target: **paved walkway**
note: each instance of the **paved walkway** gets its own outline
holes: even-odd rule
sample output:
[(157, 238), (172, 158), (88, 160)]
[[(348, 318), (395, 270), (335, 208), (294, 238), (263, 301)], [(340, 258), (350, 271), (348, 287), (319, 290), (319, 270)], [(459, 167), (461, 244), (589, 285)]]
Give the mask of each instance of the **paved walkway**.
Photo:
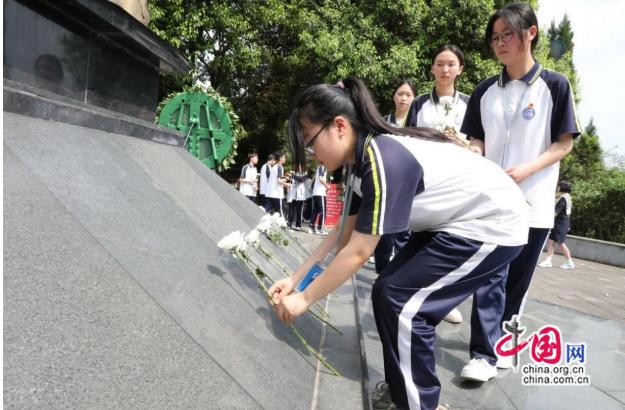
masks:
[[(578, 268), (566, 271), (557, 267), (564, 261), (561, 256), (556, 255), (553, 260), (555, 268), (537, 268), (521, 325), (531, 334), (546, 325), (557, 325), (562, 332), (563, 343), (587, 343), (586, 375), (590, 377), (590, 386), (553, 386), (523, 385), (520, 373), (516, 374), (509, 370), (501, 371), (497, 377), (486, 383), (469, 383), (459, 378), (460, 371), (469, 359), (468, 348), (470, 333), (470, 321), (471, 299), (466, 300), (459, 307), (465, 319), (461, 325), (453, 325), (443, 322), (437, 327), (436, 367), (442, 385), (441, 402), (453, 409), (625, 409), (625, 269), (575, 259)], [(373, 266), (369, 264), (361, 269), (356, 276), (362, 330), (368, 368), (369, 390), (379, 381), (383, 379), (382, 349), (373, 318), (370, 300), (370, 289), (376, 275), (373, 271)], [(306, 243), (312, 246), (320, 241), (320, 237), (303, 233), (298, 235)], [(526, 350), (520, 357), (522, 365), (530, 363), (529, 355)]]

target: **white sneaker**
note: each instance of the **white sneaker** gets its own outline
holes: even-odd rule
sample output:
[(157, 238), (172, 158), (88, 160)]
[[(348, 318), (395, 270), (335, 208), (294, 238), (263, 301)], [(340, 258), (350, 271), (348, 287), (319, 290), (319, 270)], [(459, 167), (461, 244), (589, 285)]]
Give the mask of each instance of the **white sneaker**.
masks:
[(316, 233), (316, 229), (310, 228), (307, 231), (307, 233), (311, 234), (315, 234)]
[(514, 366), (513, 361), (514, 356), (498, 356), (498, 361), (497, 359), (496, 367), (500, 369), (508, 369), (513, 367)]
[(468, 364), (464, 366), (461, 372), (461, 377), (466, 379), (478, 381), (485, 382), (489, 380), (497, 375), (497, 370), (496, 366), (490, 365), (485, 359), (481, 358), (472, 358)]
[(569, 260), (564, 263), (564, 264), (560, 266), (560, 268), (568, 270), (573, 269), (576, 267), (572, 260)]
[(443, 319), (445, 321), (454, 324), (458, 324), (463, 322), (463, 318), (461, 312), (456, 308), (455, 308), (447, 314)]
[(550, 268), (552, 267), (552, 263), (550, 259), (545, 259), (545, 260), (537, 265), (540, 267), (546, 268)]
[(316, 233), (319, 235), (325, 236), (328, 235), (328, 232), (322, 229), (320, 231), (319, 229)]

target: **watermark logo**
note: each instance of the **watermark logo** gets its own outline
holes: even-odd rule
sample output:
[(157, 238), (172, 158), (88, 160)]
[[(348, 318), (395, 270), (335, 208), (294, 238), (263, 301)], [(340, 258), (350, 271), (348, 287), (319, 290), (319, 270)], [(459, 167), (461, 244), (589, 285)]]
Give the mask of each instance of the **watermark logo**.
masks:
[[(515, 314), (509, 322), (504, 322), (503, 327), (505, 335), (495, 343), (495, 351), (499, 357), (512, 357), (513, 370), (516, 374), (521, 368), (522, 381), (523, 385), (590, 385), (590, 376), (586, 374), (585, 365), (587, 361), (587, 343), (563, 343), (562, 333), (557, 326), (550, 325), (544, 326), (524, 339), (519, 338), (525, 333), (526, 329), (522, 328), (518, 318)], [(520, 354), (529, 347), (531, 363), (520, 366)], [(561, 364), (564, 352), (564, 364)]]

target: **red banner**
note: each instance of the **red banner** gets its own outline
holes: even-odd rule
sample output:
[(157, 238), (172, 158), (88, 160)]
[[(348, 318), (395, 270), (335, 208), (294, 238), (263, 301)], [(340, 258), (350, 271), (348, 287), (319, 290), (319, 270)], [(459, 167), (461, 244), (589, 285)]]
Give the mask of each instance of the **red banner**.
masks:
[(326, 192), (326, 212), (325, 225), (330, 226), (334, 226), (339, 223), (341, 214), (343, 209), (343, 192), (341, 184), (330, 184)]

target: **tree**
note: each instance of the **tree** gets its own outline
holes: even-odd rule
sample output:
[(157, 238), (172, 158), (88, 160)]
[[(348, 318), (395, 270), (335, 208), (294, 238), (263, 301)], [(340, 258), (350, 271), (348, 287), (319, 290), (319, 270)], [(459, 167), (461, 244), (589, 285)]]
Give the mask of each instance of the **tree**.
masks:
[(572, 29), (571, 22), (566, 13), (565, 13), (562, 20), (558, 26), (558, 36), (563, 45), (565, 52), (573, 52), (574, 46), (573, 37), (574, 35)]
[(573, 52), (574, 45), (573, 40), (573, 33), (570, 19), (569, 19), (567, 14), (564, 14), (563, 18), (556, 28), (555, 21), (552, 21), (548, 30), (547, 34), (550, 52), (550, 56), (556, 60), (562, 58), (563, 55), (568, 52)]
[(591, 118), (584, 131), (577, 140), (574, 145), (571, 153), (563, 159), (560, 169), (560, 179), (571, 181), (576, 181), (593, 179), (595, 175), (605, 169), (602, 159), (602, 150), (600, 144), (599, 137), (596, 133), (597, 131), (592, 118)]
[(371, 1), (325, 0), (313, 2), (302, 0), (279, 0), (218, 2), (194, 0), (150, 0), (149, 5), (152, 18), (150, 27), (158, 35), (180, 49), (191, 64), (192, 71), (183, 78), (162, 78), (163, 95), (199, 80), (208, 82), (222, 95), (232, 102), (250, 136), (238, 147), (242, 159), (248, 150), (257, 149), (263, 158), (268, 152), (285, 148), (285, 122), (295, 97), (303, 88), (319, 82), (333, 83), (349, 75), (360, 76), (371, 89), (382, 113), (391, 109), (393, 89), (399, 80), (406, 77), (414, 80), (419, 92), (428, 92), (433, 85), (430, 69), (432, 53), (440, 46), (447, 43), (456, 43), (465, 51), (467, 66), (459, 82), (460, 90), (470, 94), (477, 82), (499, 71), (484, 39), (485, 23), (493, 10), (493, 0), (454, 1), (450, 0), (389, 0)]

